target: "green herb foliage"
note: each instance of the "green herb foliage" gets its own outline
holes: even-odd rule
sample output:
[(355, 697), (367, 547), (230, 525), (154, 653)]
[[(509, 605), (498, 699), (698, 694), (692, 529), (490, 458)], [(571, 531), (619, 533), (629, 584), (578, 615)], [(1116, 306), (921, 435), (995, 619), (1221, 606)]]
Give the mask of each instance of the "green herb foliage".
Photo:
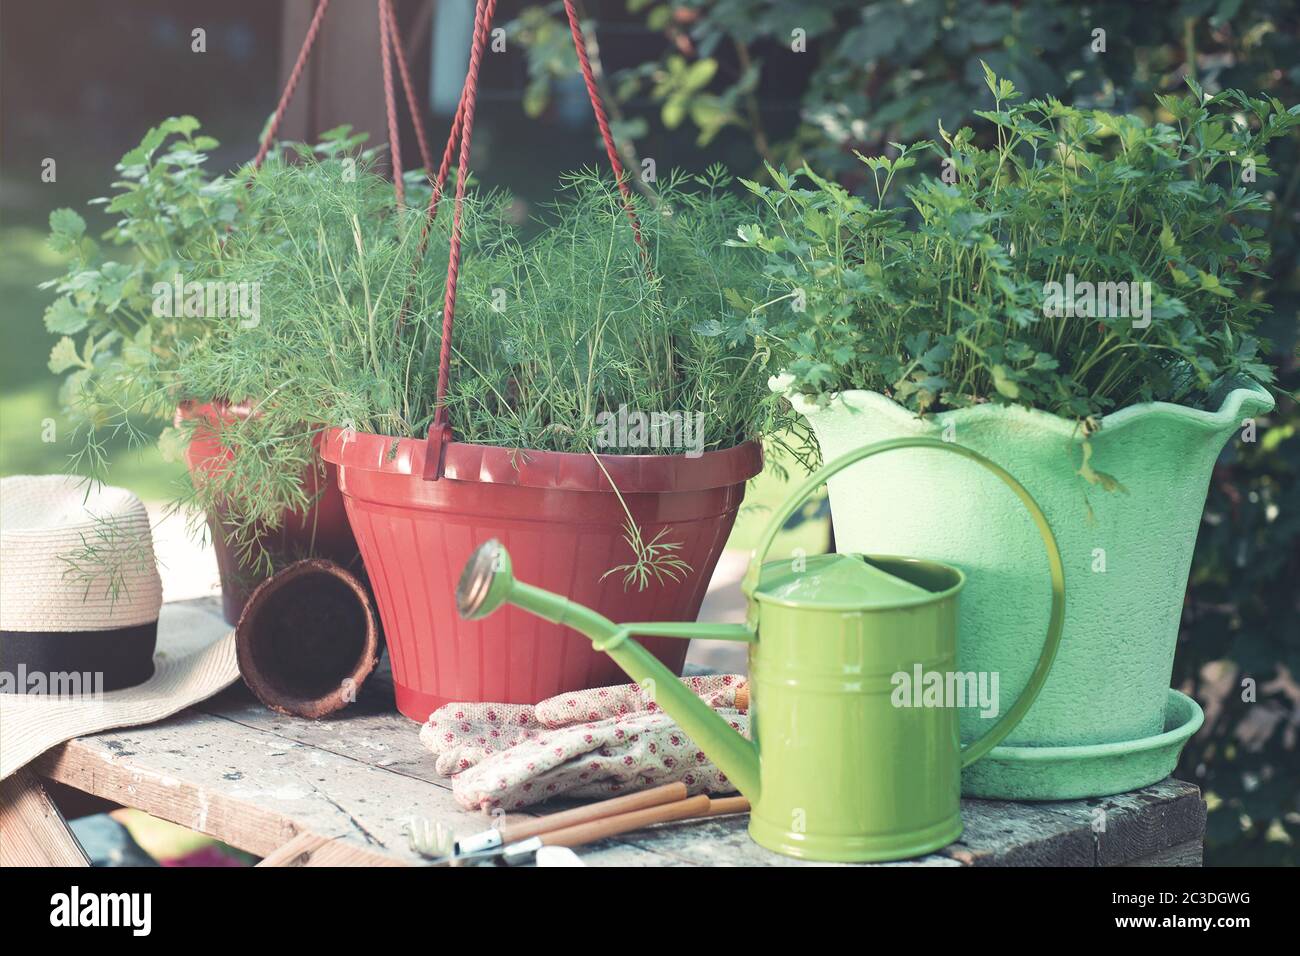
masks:
[[(177, 370), (177, 396), (199, 402), (218, 400), (246, 405), (252, 413), (220, 423), (220, 443), (232, 453), (226, 466), (194, 475), (192, 504), (202, 511), (221, 510), (228, 538), (247, 567), (269, 572), (276, 557), (262, 544), (266, 531), (280, 527), (287, 511), (301, 511), (311, 504), (309, 476), (323, 467), (313, 445), (319, 431), (330, 424), (409, 435), (430, 419), (424, 397), (403, 387), (407, 381), (430, 381), (437, 364), (437, 339), (432, 337), (443, 288), (431, 270), (415, 269), (427, 189), (412, 188), (406, 209), (395, 209), (393, 185), (368, 171), (369, 156), (318, 153), (296, 146), (299, 164), (269, 163), (252, 179), (249, 200), (256, 211), (258, 227), (229, 236), (222, 278), (259, 288), (257, 322), (223, 322), (187, 349)], [(428, 257), (446, 262), (445, 222), (451, 217), (441, 216), (430, 235)], [(211, 422), (196, 419), (183, 422), (174, 439), (182, 447)], [(470, 228), (468, 247), (474, 248), (479, 231)], [(405, 306), (405, 328), (399, 333), (397, 319)]]
[[(778, 225), (743, 229), (736, 244), (764, 252), (774, 292), (755, 306), (748, 327), (783, 356), (792, 388), (814, 394), (850, 388), (874, 389), (921, 413), (991, 401), (1033, 407), (1087, 422), (1113, 408), (1151, 399), (1199, 405), (1219, 381), (1244, 375), (1266, 383), (1273, 377), (1249, 331), (1266, 307), (1259, 298), (1240, 295), (1243, 278), (1258, 276), (1269, 249), (1262, 232), (1239, 219), (1269, 207), (1258, 180), (1270, 175), (1266, 144), (1300, 123), (1300, 109), (1230, 91), (1209, 98), (1192, 82), (1190, 96), (1159, 98), (1175, 123), (1147, 125), (1134, 117), (1076, 109), (1052, 99), (1023, 102), (1012, 84), (985, 69), (994, 108), (978, 114), (997, 131), (995, 145), (980, 149), (970, 128), (897, 149), (897, 157), (859, 157), (871, 174), (875, 201), (860, 198), (805, 168), (797, 176), (769, 168), (775, 186), (749, 184)], [(1049, 315), (1049, 283), (1065, 283), (1067, 274), (1079, 282), (1150, 283), (1150, 323), (1130, 314), (1090, 316)], [(908, 208), (889, 205), (894, 174), (925, 161), (937, 170), (907, 190)]]
[[(726, 448), (766, 431), (774, 405), (764, 385), (771, 371), (747, 338), (724, 335), (740, 289), (761, 281), (757, 255), (726, 248), (726, 238), (753, 213), (727, 189), (728, 178), (717, 168), (701, 177), (674, 177), (662, 184), (656, 203), (635, 198), (645, 248), (638, 245), (616, 185), (589, 171), (570, 176), (531, 240), (512, 222), (509, 197), (471, 190), (466, 198), (448, 407), (457, 440), (529, 450), (650, 454), (681, 452), (682, 448), (599, 448), (603, 413), (625, 408), (644, 412), (702, 414), (703, 449)], [(304, 506), (304, 464), (313, 461), (310, 444), (323, 427), (336, 426), (403, 438), (426, 435), (434, 413), (451, 215), (451, 198), (443, 201), (422, 256), (423, 200), (395, 210), (391, 184), (343, 158), (267, 167), (253, 183), (260, 228), (232, 238), (225, 279), (260, 284), (261, 320), (250, 328), (231, 323), (189, 350), (181, 369), (184, 394), (200, 400), (220, 396), (251, 403), (256, 413), (223, 428), (222, 442), (235, 453), (231, 466), (201, 483), (200, 503), (221, 502), (249, 549), (258, 529), (277, 526), (285, 509)]]
[(213, 138), (199, 134), (199, 122), (191, 116), (171, 117), (150, 131), (116, 166), (115, 195), (91, 201), (119, 217), (98, 242), (86, 235), (86, 221), (71, 208), (51, 212), (49, 247), (70, 257), (66, 274), (41, 286), (60, 293), (43, 317), (48, 331), (61, 337), (51, 351), (49, 370), (66, 376), (60, 399), (88, 438), (82, 454), (91, 470), (103, 467), (102, 444), (95, 436), (100, 429), (114, 431), (131, 427), (130, 415), (169, 419), (174, 409), (160, 381), (159, 372), (175, 364), (182, 344), (203, 333), (203, 319), (155, 315), (153, 285), (195, 275), (195, 262), (220, 259), (222, 235), (239, 217), (234, 178), (211, 177), (203, 168), (208, 152), (219, 144)]
[[(115, 194), (90, 201), (118, 217), (97, 242), (86, 234), (86, 221), (71, 208), (51, 212), (49, 247), (69, 256), (66, 274), (42, 285), (60, 294), (44, 313), (45, 329), (60, 337), (50, 353), (49, 369), (65, 378), (60, 397), (81, 437), (72, 469), (102, 475), (107, 439), (123, 432), (133, 443), (147, 440), (139, 425), (149, 421), (171, 422), (176, 406), (176, 371), (186, 349), (209, 334), (221, 319), (187, 308), (184, 296), (160, 308), (159, 291), (222, 278), (230, 257), (230, 235), (255, 230), (260, 219), (246, 187), (251, 170), (248, 166), (228, 176), (210, 174), (205, 168), (209, 152), (219, 146), (215, 139), (200, 132), (200, 122), (192, 116), (170, 117), (148, 131), (139, 145), (125, 154), (116, 166)], [(325, 134), (314, 151), (324, 157), (355, 150), (364, 139), (342, 126)]]
[[(735, 289), (752, 288), (761, 277), (756, 256), (728, 251), (726, 241), (752, 214), (727, 189), (730, 180), (718, 167), (699, 177), (675, 176), (660, 186), (657, 204), (633, 197), (646, 252), (638, 246), (615, 184), (591, 171), (565, 177), (561, 198), (548, 209), (541, 233), (527, 242), (514, 233), (504, 238), (498, 253), (510, 267), (504, 287), (462, 286), (457, 311), (470, 319), (456, 330), (457, 365), (450, 400), (453, 422), (465, 441), (580, 453), (597, 445), (601, 412), (615, 413), (620, 406), (645, 412), (703, 413), (703, 449), (728, 448), (760, 433), (767, 410), (760, 397), (768, 374), (763, 354), (724, 334), (724, 320), (734, 311)], [(625, 449), (631, 453), (673, 452), (673, 448)]]

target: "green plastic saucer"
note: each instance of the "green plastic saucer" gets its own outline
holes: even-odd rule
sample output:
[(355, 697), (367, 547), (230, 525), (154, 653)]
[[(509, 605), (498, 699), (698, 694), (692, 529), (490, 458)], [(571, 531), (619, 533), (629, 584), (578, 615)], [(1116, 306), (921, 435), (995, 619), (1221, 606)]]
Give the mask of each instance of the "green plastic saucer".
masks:
[(1201, 727), (1205, 716), (1197, 701), (1171, 688), (1166, 701), (1164, 732), (1136, 740), (1088, 745), (1049, 747), (996, 746), (986, 757), (962, 771), (962, 792), (965, 797), (1024, 800), (1063, 800), (1105, 796), (1141, 788), (1163, 779), (1173, 771), (1185, 742)]

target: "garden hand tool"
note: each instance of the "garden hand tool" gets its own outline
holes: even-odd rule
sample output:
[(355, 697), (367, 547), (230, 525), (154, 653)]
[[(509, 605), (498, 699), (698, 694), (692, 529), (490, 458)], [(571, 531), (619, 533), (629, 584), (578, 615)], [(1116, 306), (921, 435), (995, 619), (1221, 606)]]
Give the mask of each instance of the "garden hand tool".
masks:
[[(1040, 508), (1012, 475), (982, 456), (959, 445), (925, 438), (900, 438), (860, 448), (833, 461), (799, 487), (766, 528), (743, 582), (749, 613), (745, 624), (616, 623), (563, 597), (513, 579), (509, 554), (495, 539), (479, 547), (463, 573), (457, 592), (458, 611), (467, 619), (480, 619), (508, 602), (585, 634), (638, 682), (651, 681), (655, 699), (753, 804), (748, 832), (758, 844), (788, 855), (828, 861), (875, 861), (914, 857), (945, 845), (960, 836), (960, 769), (984, 756), (1015, 727), (1044, 685), (1060, 641), (1065, 601), (1064, 570), (1053, 533)], [(957, 568), (912, 557), (836, 554), (762, 563), (780, 527), (825, 480), (860, 460), (897, 449), (920, 447), (952, 452), (984, 466), (1008, 485), (1029, 511), (1047, 550), (1052, 586), (1048, 635), (1025, 689), (982, 736), (962, 749), (956, 700), (913, 706), (896, 692), (910, 674), (939, 675), (942, 686), (955, 687), (957, 638), (957, 599), (966, 578)], [(753, 740), (743, 737), (664, 668), (632, 635), (734, 640), (748, 643)]]
[(499, 828), (490, 828), (459, 842), (450, 826), (422, 818), (414, 818), (408, 822), (408, 840), (412, 851), (427, 858), (443, 860), (465, 855), (486, 853), (550, 830), (556, 830), (602, 818), (686, 799), (688, 794), (684, 784), (675, 783)]
[[(543, 847), (577, 847), (655, 824), (744, 812), (749, 809), (748, 801), (742, 797), (711, 799), (703, 794), (698, 796), (647, 805), (641, 800), (641, 808), (610, 813), (610, 807), (623, 808), (639, 804), (629, 798), (621, 798), (565, 812), (516, 826), (512, 832), (525, 835), (520, 838), (497, 843), (487, 840), (481, 849), (466, 851), (465, 844), (457, 844), (451, 853), (430, 861), (433, 866), (450, 866), (491, 861), (512, 865), (530, 862)], [(629, 797), (645, 797), (652, 794), (657, 801), (672, 796), (680, 784), (673, 784)]]
[(537, 851), (534, 864), (538, 867), (585, 867), (586, 865), (576, 853), (568, 847), (545, 846)]
[(438, 822), (433, 822), (423, 818), (412, 818), (407, 823), (408, 844), (412, 852), (426, 858), (444, 858), (454, 854), (456, 842), (454, 832), (448, 825)]
[(475, 854), (513, 844), (550, 831), (562, 829), (617, 815), (685, 800), (689, 796), (685, 783), (675, 782), (643, 791), (580, 807), (554, 814), (500, 827), (494, 827), (455, 842), (453, 852), (457, 855)]

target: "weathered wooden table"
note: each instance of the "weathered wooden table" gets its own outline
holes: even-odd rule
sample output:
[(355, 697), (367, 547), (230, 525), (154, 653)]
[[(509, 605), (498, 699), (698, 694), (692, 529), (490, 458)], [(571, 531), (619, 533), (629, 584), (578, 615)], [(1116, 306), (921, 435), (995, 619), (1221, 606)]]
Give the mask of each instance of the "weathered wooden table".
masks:
[[(476, 832), (491, 822), (486, 817), (463, 811), (453, 800), (448, 781), (435, 773), (433, 756), (418, 741), (418, 727), (393, 709), (390, 677), (384, 666), (365, 685), (357, 702), (337, 718), (311, 722), (268, 712), (241, 684), (160, 724), (95, 734), (62, 744), (4, 782), (1, 815), (12, 853), (32, 862), (84, 863), (84, 858), (44, 785), (48, 781), (191, 828), (265, 859), (262, 865), (417, 864), (404, 831), (413, 816), (450, 825), (456, 833)], [(1110, 798), (1037, 804), (974, 800), (962, 801), (966, 828), (962, 839), (939, 852), (898, 865), (936, 866), (1017, 865), (1200, 865), (1206, 811), (1196, 786), (1169, 779), (1142, 790)], [(657, 827), (582, 848), (581, 857), (590, 866), (806, 865), (759, 848), (746, 837), (744, 815)], [(220, 614), (217, 600), (189, 602)], [(1104, 808), (1104, 832), (1094, 826)], [(568, 807), (558, 802), (542, 812)]]

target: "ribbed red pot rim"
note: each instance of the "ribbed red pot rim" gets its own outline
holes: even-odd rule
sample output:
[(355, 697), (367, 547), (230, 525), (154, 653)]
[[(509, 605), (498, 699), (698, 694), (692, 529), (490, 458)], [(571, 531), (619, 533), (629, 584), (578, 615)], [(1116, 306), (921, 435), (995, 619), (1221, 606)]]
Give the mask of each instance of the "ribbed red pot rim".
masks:
[[(621, 494), (703, 490), (743, 483), (759, 473), (763, 465), (762, 448), (753, 440), (730, 448), (705, 452), (696, 458), (683, 455), (599, 455), (600, 464), (589, 454), (542, 451), (453, 442), (447, 446), (444, 475), (447, 479), (538, 488), (612, 492), (605, 470)], [(323, 459), (344, 468), (406, 476), (422, 476), (427, 442), (422, 438), (400, 438), (333, 428), (326, 430), (320, 449)]]

